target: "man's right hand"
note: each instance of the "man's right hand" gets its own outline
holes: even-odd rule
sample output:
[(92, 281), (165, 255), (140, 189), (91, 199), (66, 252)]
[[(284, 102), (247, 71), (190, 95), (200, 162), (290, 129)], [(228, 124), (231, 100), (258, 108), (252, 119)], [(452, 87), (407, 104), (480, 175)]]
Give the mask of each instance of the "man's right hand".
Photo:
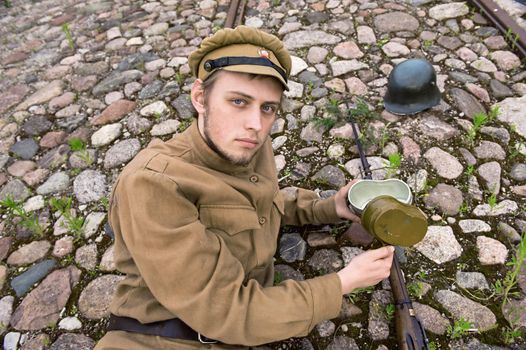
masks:
[(349, 294), (353, 289), (369, 287), (374, 285), (386, 278), (390, 275), (390, 270), (392, 263), (394, 248), (393, 246), (387, 246), (381, 248), (367, 251), (353, 258), (348, 265), (337, 273), (340, 279), (342, 287), (342, 294)]

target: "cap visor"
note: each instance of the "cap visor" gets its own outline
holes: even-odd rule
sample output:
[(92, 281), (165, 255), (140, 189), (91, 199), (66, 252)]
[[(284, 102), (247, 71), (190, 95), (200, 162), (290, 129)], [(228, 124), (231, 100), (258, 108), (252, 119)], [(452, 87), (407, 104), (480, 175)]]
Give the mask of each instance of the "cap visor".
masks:
[(289, 89), (286, 82), (280, 74), (274, 69), (270, 67), (257, 65), (234, 65), (232, 66), (226, 66), (221, 68), (227, 71), (247, 73), (261, 75), (271, 76), (277, 78), (281, 82), (287, 92)]

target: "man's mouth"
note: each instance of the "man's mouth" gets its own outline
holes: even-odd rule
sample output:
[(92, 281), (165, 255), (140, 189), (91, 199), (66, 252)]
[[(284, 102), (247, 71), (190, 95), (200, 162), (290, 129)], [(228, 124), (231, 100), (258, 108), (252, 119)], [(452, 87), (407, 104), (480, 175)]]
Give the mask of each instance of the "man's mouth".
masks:
[(249, 138), (239, 138), (235, 140), (238, 141), (241, 145), (242, 147), (251, 149), (256, 147), (257, 146), (259, 142), (256, 140)]

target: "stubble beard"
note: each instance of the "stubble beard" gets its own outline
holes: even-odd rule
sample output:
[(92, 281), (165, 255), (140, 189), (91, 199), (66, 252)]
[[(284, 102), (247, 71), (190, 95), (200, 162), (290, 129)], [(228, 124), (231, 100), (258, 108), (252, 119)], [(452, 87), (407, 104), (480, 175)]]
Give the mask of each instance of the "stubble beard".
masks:
[(236, 156), (229, 154), (225, 151), (221, 149), (218, 145), (215, 144), (210, 135), (209, 129), (208, 108), (209, 107), (205, 107), (205, 112), (203, 116), (204, 124), (204, 128), (203, 132), (205, 137), (204, 136), (205, 141), (209, 147), (221, 157), (226, 160), (230, 162), (234, 165), (246, 166), (251, 161), (255, 154), (248, 156)]

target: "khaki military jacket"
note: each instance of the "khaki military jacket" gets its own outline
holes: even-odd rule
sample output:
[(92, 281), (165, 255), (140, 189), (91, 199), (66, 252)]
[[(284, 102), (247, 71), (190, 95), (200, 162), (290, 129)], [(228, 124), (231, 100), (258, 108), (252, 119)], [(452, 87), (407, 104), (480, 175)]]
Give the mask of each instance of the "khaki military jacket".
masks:
[(296, 225), (338, 222), (333, 199), (320, 200), (315, 192), (299, 189), (295, 198), (285, 199), (279, 191), (273, 153), (269, 137), (248, 166), (235, 166), (217, 155), (203, 140), (195, 121), (186, 131), (167, 142), (151, 146), (142, 151), (126, 166), (115, 184), (110, 207), (109, 220), (115, 234), (115, 261), (118, 269), (127, 275), (119, 284), (111, 306), (111, 312), (117, 315), (131, 317), (145, 323), (178, 317), (196, 331), (208, 337), (229, 344), (252, 346), (271, 342), (295, 336), (305, 336), (320, 321), (337, 317), (342, 301), (340, 280), (335, 273), (303, 281), (286, 280), (273, 287), (273, 257), (276, 251), (280, 224)]

